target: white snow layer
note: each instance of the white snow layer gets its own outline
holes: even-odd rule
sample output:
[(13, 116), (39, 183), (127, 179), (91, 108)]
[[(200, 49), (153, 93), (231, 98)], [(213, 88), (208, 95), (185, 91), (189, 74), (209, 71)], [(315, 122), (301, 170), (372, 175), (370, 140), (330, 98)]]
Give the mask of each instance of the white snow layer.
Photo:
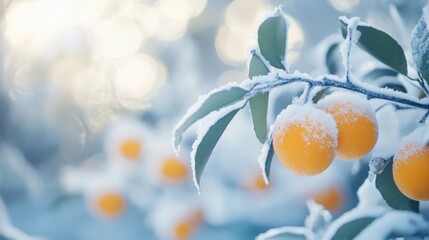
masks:
[[(388, 206), (379, 192), (376, 188), (374, 180), (373, 182), (366, 180), (358, 190), (358, 194), (359, 202), (357, 207), (345, 213), (337, 219), (330, 225), (322, 239), (323, 240), (330, 240), (335, 234), (340, 227), (347, 223), (359, 218), (368, 217), (372, 217), (376, 218), (383, 215), (392, 209)], [(372, 237), (368, 239), (373, 239)]]
[(320, 239), (322, 234), (323, 234), (326, 229), (327, 225), (331, 222), (332, 218), (331, 213), (330, 215), (329, 211), (325, 210), (323, 206), (318, 204), (313, 200), (308, 200), (307, 202), (307, 206), (309, 210), (309, 214), (305, 220), (305, 226), (308, 231), (312, 233), (312, 236), (308, 236), (307, 238), (316, 239)]
[(412, 212), (404, 211), (392, 211), (375, 220), (360, 233), (355, 239), (358, 240), (365, 240), (369, 239), (380, 240), (388, 239), (395, 236), (399, 237), (424, 236), (429, 236), (429, 223), (424, 220), (423, 216)]
[(351, 34), (351, 36), (347, 36), (346, 38), (340, 46), (340, 49), (343, 62), (343, 65), (346, 70), (345, 73), (348, 74), (350, 68), (351, 68), (349, 60), (350, 60), (350, 54), (352, 47), (356, 44), (360, 37), (360, 32), (356, 29), (359, 23), (360, 19), (360, 18), (357, 17), (349, 18), (343, 16), (339, 19), (344, 22), (348, 25), (347, 30), (348, 34)]
[(421, 126), (416, 129), (408, 135), (404, 137), (401, 141), (399, 145), (398, 151), (396, 155), (395, 158), (398, 157), (398, 153), (401, 153), (400, 157), (402, 160), (407, 159), (409, 155), (413, 155), (417, 152), (422, 150), (424, 146), (422, 143), (422, 139), (423, 139), (426, 132), (426, 128), (425, 126)]
[(256, 240), (267, 240), (273, 237), (283, 234), (290, 233), (300, 235), (307, 235), (307, 230), (303, 227), (293, 227), (288, 226), (284, 227), (276, 228), (271, 229), (266, 232), (261, 234), (256, 237)]
[[(377, 124), (377, 119), (376, 121), (375, 113), (370, 104), (368, 100), (366, 100), (365, 96), (361, 94), (348, 91), (337, 91), (321, 99), (317, 105), (323, 109), (331, 109), (335, 108), (341, 111), (339, 114), (347, 116), (351, 115), (348, 113), (352, 112), (358, 115), (368, 117), (375, 124)], [(348, 117), (346, 120), (350, 122), (353, 122), (357, 120), (356, 118)], [(336, 106), (340, 104), (341, 107)]]
[(275, 122), (274, 131), (274, 137), (286, 131), (291, 124), (298, 124), (303, 127), (306, 128), (315, 126), (320, 127), (322, 131), (314, 132), (312, 136), (307, 137), (310, 144), (310, 140), (314, 140), (322, 142), (325, 140), (327, 135), (331, 136), (334, 140), (334, 145), (337, 146), (337, 140), (338, 132), (335, 121), (332, 116), (324, 111), (317, 108), (311, 103), (301, 105), (299, 104), (291, 104), (278, 115)]
[[(325, 234), (322, 239), (323, 240), (330, 240), (336, 233), (339, 228), (345, 224), (352, 221), (360, 218), (371, 217), (376, 218), (384, 214), (387, 210), (386, 208), (374, 207), (369, 207), (361, 208), (363, 207), (360, 207), (353, 209), (350, 211), (345, 213), (331, 224), (325, 233)], [(373, 238), (367, 238), (370, 239), (375, 239)]]
[(369, 181), (373, 181), (374, 180), (376, 175), (381, 173), (389, 162), (389, 158), (393, 156), (393, 154), (388, 154), (390, 155), (382, 156), (373, 156), (369, 163), (369, 174), (368, 179)]
[(269, 131), (269, 132), (264, 144), (263, 145), (260, 153), (257, 159), (257, 161), (262, 171), (262, 175), (266, 184), (269, 184), (269, 180), (268, 177), (266, 173), (266, 163), (272, 141), (274, 125), (271, 125)]

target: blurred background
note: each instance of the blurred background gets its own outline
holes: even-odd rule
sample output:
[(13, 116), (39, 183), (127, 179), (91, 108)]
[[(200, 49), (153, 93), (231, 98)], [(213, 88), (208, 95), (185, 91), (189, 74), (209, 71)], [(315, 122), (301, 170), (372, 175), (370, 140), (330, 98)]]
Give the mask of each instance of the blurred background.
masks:
[[(255, 44), (257, 26), (268, 12), (280, 4), (290, 24), (288, 40), (288, 64), (291, 69), (316, 75), (330, 72), (325, 61), (328, 49), (340, 40), (338, 16), (359, 16), (363, 21), (389, 32), (399, 41), (409, 55), (409, 37), (426, 1), (384, 0), (326, 0), (322, 1), (300, 0), (216, 0), (3, 0), (0, 12), (1, 21), (0, 44), (0, 187), (0, 235), (5, 239), (250, 239), (269, 228), (287, 225), (302, 225), (307, 213), (306, 200), (312, 198), (337, 216), (356, 204), (356, 190), (367, 176), (367, 158), (356, 163), (336, 161), (326, 172), (314, 177), (297, 177), (288, 172), (274, 159), (272, 170), (272, 184), (265, 186), (256, 160), (261, 147), (251, 131), (250, 115), (247, 110), (238, 115), (222, 138), (205, 171), (202, 181), (202, 191), (200, 196), (192, 183), (189, 154), (195, 133), (188, 134), (179, 157), (175, 156), (170, 143), (172, 129), (198, 96), (229, 82), (240, 82), (246, 79), (249, 50)], [(271, 96), (270, 120), (301, 91), (301, 85), (275, 91)], [(376, 67), (376, 63), (364, 53), (357, 52), (354, 69), (358, 73)], [(379, 148), (387, 147), (381, 141)]]

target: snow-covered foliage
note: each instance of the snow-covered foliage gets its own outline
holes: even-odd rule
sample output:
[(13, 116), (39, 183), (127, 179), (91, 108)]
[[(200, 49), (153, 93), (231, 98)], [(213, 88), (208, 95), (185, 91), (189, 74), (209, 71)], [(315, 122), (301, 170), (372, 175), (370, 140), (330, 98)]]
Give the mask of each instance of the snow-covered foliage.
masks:
[[(235, 110), (240, 110), (250, 100), (259, 94), (269, 92), (276, 88), (294, 83), (301, 83), (304, 90), (300, 96), (276, 117), (275, 123), (270, 127), (265, 141), (259, 141), (263, 143), (258, 160), (265, 183), (268, 183), (269, 167), (271, 163), (272, 142), (278, 132), (282, 132), (286, 129), (275, 129), (277, 125), (286, 128), (292, 123), (306, 125), (306, 119), (310, 117), (318, 121), (318, 125), (323, 127), (323, 132), (332, 136), (337, 140), (338, 130), (333, 117), (316, 107), (330, 106), (334, 100), (347, 103), (351, 106), (358, 106), (353, 110), (369, 116), (375, 126), (380, 118), (374, 110), (374, 104), (370, 104), (367, 100), (377, 100), (377, 104), (392, 105), (395, 110), (412, 109), (419, 113), (421, 123), (426, 120), (429, 110), (429, 98), (419, 98), (402, 90), (398, 91), (377, 86), (360, 80), (352, 72), (351, 61), (353, 48), (357, 45), (384, 64), (392, 68), (396, 75), (401, 74), (408, 78), (408, 67), (403, 48), (391, 35), (360, 21), (358, 17), (349, 18), (340, 17), (343, 35), (345, 39), (339, 47), (345, 72), (345, 76), (325, 75), (315, 77), (296, 71), (291, 74), (283, 61), (286, 55), (283, 45), (286, 41), (282, 34), (287, 34), (288, 25), (283, 26), (276, 18), (283, 17), (277, 9), (263, 20), (258, 31), (258, 46), (254, 47), (252, 54), (256, 54), (261, 61), (256, 65), (248, 64), (249, 69), (259, 73), (237, 86), (248, 91), (242, 95), (238, 104), (227, 103), (212, 110), (217, 117), (208, 119), (204, 125), (209, 127), (200, 128), (197, 141), (193, 144), (192, 163), (194, 173), (198, 163), (204, 167), (210, 154), (206, 155), (201, 159), (196, 156), (195, 152), (201, 144), (203, 138), (207, 137), (210, 127), (221, 122), (223, 117)], [(339, 239), (356, 237), (360, 239), (370, 236), (377, 236), (375, 240), (390, 237), (427, 236), (427, 231), (423, 230), (428, 223), (416, 213), (405, 213), (397, 211), (390, 199), (386, 199), (385, 186), (391, 186), (391, 179), (388, 174), (392, 169), (385, 170), (386, 166), (391, 163), (394, 150), (397, 145), (397, 139), (384, 139), (377, 147), (369, 164), (369, 176), (358, 192), (359, 202), (355, 208), (331, 222), (330, 214), (312, 201), (308, 205), (310, 212), (304, 227), (291, 227), (277, 228), (260, 235), (256, 239), (269, 239), (273, 237), (300, 236), (309, 239)], [(386, 228), (374, 235), (374, 230), (393, 220), (399, 222), (403, 220), (417, 225), (405, 224), (397, 228)], [(427, 144), (427, 133), (420, 128), (413, 135), (413, 141), (419, 141), (419, 146)], [(316, 106), (312, 101), (325, 87), (336, 93), (324, 97)], [(423, 28), (418, 26), (414, 32), (414, 45), (425, 48), (418, 40), (421, 39)], [(180, 122), (179, 126), (188, 121), (192, 121), (191, 113), (199, 110), (192, 106), (191, 109)], [(420, 92), (427, 93), (426, 82), (418, 78)], [(427, 6), (419, 25), (426, 22)], [(199, 108), (208, 98), (201, 98), (196, 104)], [(383, 177), (377, 183), (372, 180), (383, 173)], [(414, 59), (420, 52), (415, 46), (413, 52)], [(384, 43), (376, 42), (378, 38), (383, 39)], [(420, 69), (419, 62), (415, 60), (416, 67)], [(199, 190), (199, 186), (194, 174), (194, 180)], [(387, 130), (381, 127), (383, 136)], [(401, 141), (410, 141), (409, 137)], [(276, 27), (278, 31), (270, 31)], [(320, 136), (314, 136), (315, 140)]]

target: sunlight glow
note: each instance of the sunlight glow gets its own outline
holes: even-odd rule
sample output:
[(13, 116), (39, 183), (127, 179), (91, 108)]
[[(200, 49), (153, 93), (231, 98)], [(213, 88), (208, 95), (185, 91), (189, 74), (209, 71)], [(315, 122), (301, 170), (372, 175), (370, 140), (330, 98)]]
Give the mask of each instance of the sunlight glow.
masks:
[(350, 11), (354, 8), (359, 4), (360, 0), (350, 0), (346, 1), (342, 0), (329, 0), (330, 4), (337, 10), (342, 12), (345, 11)]
[(140, 48), (143, 38), (143, 37), (138, 25), (134, 22), (132, 20), (123, 18), (124, 19), (113, 19), (102, 22), (95, 27), (93, 47), (94, 47), (95, 53), (107, 58), (121, 58), (129, 56), (135, 53)]
[[(256, 1), (236, 0), (231, 3), (227, 8), (224, 21), (225, 21), (225, 25), (221, 26), (218, 31), (215, 44), (218, 54), (222, 61), (230, 65), (239, 65), (244, 63), (249, 57), (249, 48), (256, 43), (256, 30), (267, 11), (269, 11), (271, 7), (265, 1), (261, 0)], [(294, 62), (298, 57), (299, 53), (304, 41), (304, 33), (300, 25), (295, 19), (288, 15), (286, 15), (290, 25), (288, 40), (288, 47), (287, 62), (290, 64)]]
[(120, 103), (127, 106), (129, 108), (138, 108), (139, 102), (143, 102), (143, 100), (151, 96), (159, 86), (163, 84), (165, 80), (165, 70), (159, 62), (148, 55), (138, 54), (128, 59), (119, 65), (116, 71), (116, 76), (114, 80), (114, 86), (117, 98)]

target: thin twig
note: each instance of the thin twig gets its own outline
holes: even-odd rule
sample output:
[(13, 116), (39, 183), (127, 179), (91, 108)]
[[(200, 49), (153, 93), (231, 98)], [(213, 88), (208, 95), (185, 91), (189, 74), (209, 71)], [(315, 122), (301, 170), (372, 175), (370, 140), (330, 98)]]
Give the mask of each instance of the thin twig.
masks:
[(425, 123), (427, 118), (428, 118), (429, 114), (429, 112), (428, 110), (422, 118), (421, 118), (419, 122), (421, 123)]
[(248, 97), (252, 97), (256, 94), (269, 91), (274, 88), (297, 82), (310, 84), (314, 87), (318, 86), (323, 87), (331, 87), (349, 90), (350, 91), (364, 94), (369, 99), (380, 99), (389, 101), (395, 103), (410, 106), (414, 108), (429, 110), (429, 103), (416, 99), (411, 98), (410, 96), (404, 93), (397, 92), (393, 92), (393, 90), (387, 89), (377, 89), (363, 83), (359, 84), (353, 81), (347, 82), (340, 78), (337, 79), (331, 75), (325, 75), (319, 78), (313, 78), (307, 75), (291, 74), (283, 73), (285, 74), (276, 74), (275, 76), (269, 75), (260, 77), (251, 82), (245, 82), (248, 88), (253, 88), (253, 90), (249, 92)]

